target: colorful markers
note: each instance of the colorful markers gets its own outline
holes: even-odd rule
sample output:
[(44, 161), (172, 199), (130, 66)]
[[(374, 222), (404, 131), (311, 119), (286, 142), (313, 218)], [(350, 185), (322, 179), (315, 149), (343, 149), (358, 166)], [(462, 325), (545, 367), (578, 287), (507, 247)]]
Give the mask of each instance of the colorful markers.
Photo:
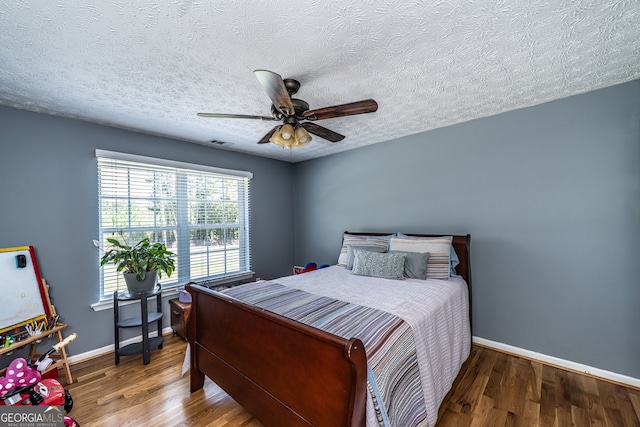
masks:
[(21, 330), (17, 328), (12, 331), (6, 332), (0, 335), (0, 349), (10, 347), (13, 343), (22, 341), (26, 339), (30, 336), (38, 336), (49, 330), (53, 329), (58, 325), (59, 315), (48, 316), (42, 320), (28, 323), (24, 325), (25, 330)]

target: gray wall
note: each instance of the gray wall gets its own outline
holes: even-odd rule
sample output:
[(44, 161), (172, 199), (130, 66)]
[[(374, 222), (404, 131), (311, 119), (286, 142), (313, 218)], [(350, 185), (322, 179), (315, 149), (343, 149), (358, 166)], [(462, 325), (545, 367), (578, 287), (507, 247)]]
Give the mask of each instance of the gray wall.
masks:
[(294, 165), (78, 121), (0, 107), (0, 247), (35, 245), (43, 277), (51, 283), (53, 299), (63, 319), (81, 337), (69, 347), (72, 355), (113, 344), (112, 311), (95, 312), (88, 306), (98, 299), (98, 252), (90, 243), (97, 235), (97, 176), (94, 152), (96, 148), (252, 171), (252, 246), (254, 271), (263, 279), (289, 274), (292, 263), (336, 263), (343, 230), (471, 233), (474, 294), (474, 335), (638, 378), (640, 378), (639, 283), (636, 273), (640, 250), (640, 80), (614, 87)]
[[(92, 239), (98, 238), (97, 171), (95, 148), (254, 172), (251, 184), (251, 231), (253, 269), (260, 278), (271, 278), (289, 274), (293, 260), (293, 211), (292, 186), (293, 166), (287, 163), (93, 124), (4, 107), (0, 107), (0, 247), (31, 245), (35, 247), (42, 275), (52, 285), (52, 298), (62, 318), (80, 338), (69, 347), (71, 355), (113, 344), (113, 310), (96, 312), (89, 306), (98, 300), (99, 251), (92, 244)], [(165, 315), (165, 326), (169, 325), (169, 317)]]
[(303, 163), (296, 165), (295, 257), (297, 265), (310, 261), (336, 263), (343, 231), (390, 231), (470, 234), (473, 278), (474, 332), (476, 336), (630, 376), (640, 379), (640, 308), (640, 284), (637, 267), (640, 257), (640, 80), (525, 109), (419, 134)]

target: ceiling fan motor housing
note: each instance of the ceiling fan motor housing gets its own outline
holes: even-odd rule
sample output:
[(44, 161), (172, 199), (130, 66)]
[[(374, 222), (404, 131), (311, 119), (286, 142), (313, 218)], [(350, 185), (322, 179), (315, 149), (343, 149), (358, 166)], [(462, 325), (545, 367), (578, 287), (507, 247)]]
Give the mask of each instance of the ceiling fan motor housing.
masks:
[[(295, 116), (299, 120), (306, 119), (303, 115), (304, 112), (309, 110), (309, 105), (306, 101), (299, 99), (291, 98), (292, 104), (294, 108)], [(272, 104), (271, 107), (271, 113), (276, 119), (281, 120), (284, 118), (280, 111)]]

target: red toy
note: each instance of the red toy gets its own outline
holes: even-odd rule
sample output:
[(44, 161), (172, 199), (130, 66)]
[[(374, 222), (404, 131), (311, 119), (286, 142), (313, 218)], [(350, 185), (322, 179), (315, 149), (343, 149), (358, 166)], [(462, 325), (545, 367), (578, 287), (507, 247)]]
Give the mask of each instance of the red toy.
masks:
[(300, 272), (300, 274), (305, 273), (311, 271), (313, 271), (317, 269), (317, 267), (316, 263), (312, 262), (310, 262), (306, 264)]
[[(52, 364), (49, 356), (66, 345), (77, 337), (75, 333), (55, 345), (38, 359), (31, 364), (22, 358), (17, 358), (8, 366), (4, 377), (0, 379), (0, 405), (11, 406), (15, 405), (64, 406), (65, 412), (70, 412), (73, 404), (71, 396), (56, 379), (50, 378), (42, 379), (41, 371), (45, 370)], [(79, 427), (74, 419), (64, 416), (64, 426)]]

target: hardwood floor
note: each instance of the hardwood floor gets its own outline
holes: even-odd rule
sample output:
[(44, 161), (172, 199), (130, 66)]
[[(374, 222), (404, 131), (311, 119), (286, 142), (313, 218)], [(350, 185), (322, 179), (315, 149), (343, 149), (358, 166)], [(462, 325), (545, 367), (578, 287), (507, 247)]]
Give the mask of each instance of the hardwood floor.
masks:
[[(632, 389), (501, 353), (486, 348), (474, 346), (472, 353), (440, 409), (437, 427), (524, 426), (576, 427), (589, 426), (614, 427), (640, 426), (640, 390)], [(164, 349), (152, 351), (150, 365), (143, 365), (141, 356), (122, 357), (119, 365), (115, 367), (112, 354), (71, 366), (76, 383), (67, 387), (74, 399), (74, 407), (71, 414), (82, 427), (97, 426), (172, 426), (258, 427), (263, 426), (212, 382), (208, 379), (203, 390), (190, 394), (188, 374), (180, 376), (186, 343), (181, 338), (166, 336)]]
[(452, 426), (460, 427), (497, 426), (573, 426), (577, 427), (588, 426), (615, 427), (640, 426), (640, 391), (594, 378), (481, 347), (474, 346), (470, 357), (463, 367), (450, 392), (440, 408), (437, 427)]

